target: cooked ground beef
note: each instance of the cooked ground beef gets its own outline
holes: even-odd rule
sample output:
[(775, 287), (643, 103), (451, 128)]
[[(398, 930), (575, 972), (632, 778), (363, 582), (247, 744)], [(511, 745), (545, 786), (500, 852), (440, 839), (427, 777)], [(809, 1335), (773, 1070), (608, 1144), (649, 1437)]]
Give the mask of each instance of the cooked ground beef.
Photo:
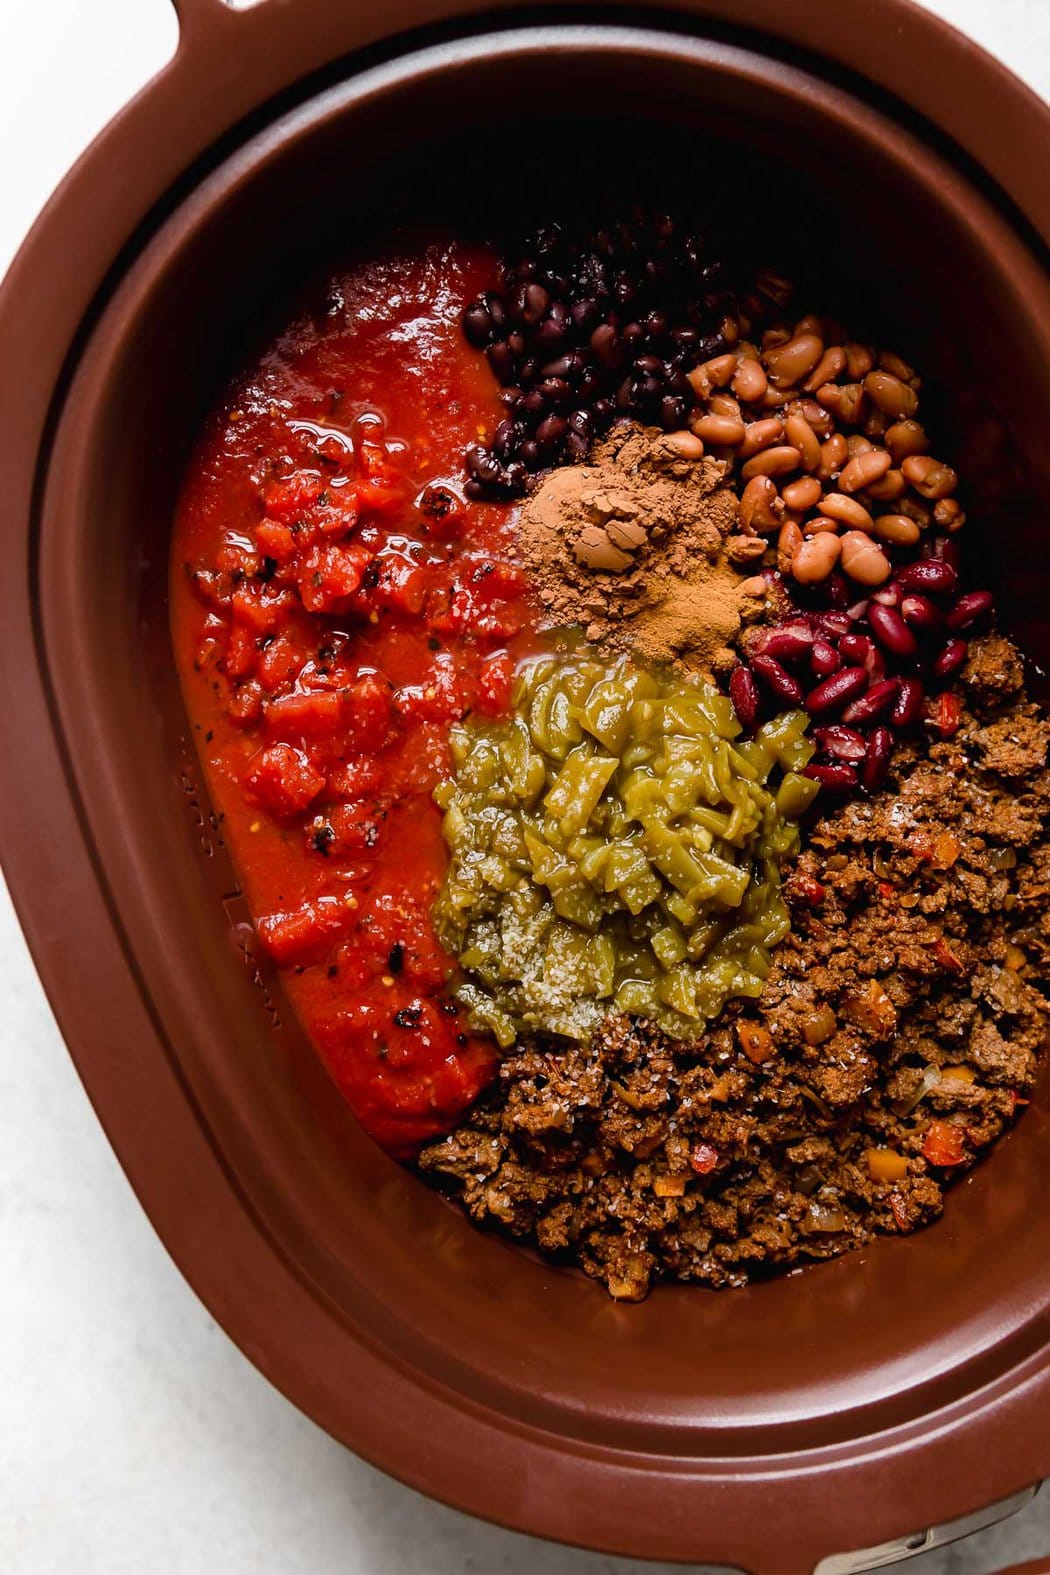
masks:
[(647, 1023), (612, 1017), (585, 1047), (551, 1041), (522, 1044), (504, 1061), (498, 1081), (459, 1129), (421, 1154), (422, 1173), (455, 1191), (474, 1220), (492, 1222), (601, 1280), (617, 1298), (640, 1299), (658, 1276), (736, 1287), (757, 1271), (841, 1253), (883, 1232), (909, 1232), (941, 1213), (945, 1188), (1014, 1122), (1032, 1087), (1048, 1029), (1046, 996), (1050, 991), (1049, 726), (1024, 697), (1021, 661), (1007, 640), (975, 641), (963, 678), (967, 706), (956, 737), (899, 753), (886, 790), (820, 816), (786, 885), (795, 919), (758, 1003), (729, 1008), (699, 1044), (678, 1045)]

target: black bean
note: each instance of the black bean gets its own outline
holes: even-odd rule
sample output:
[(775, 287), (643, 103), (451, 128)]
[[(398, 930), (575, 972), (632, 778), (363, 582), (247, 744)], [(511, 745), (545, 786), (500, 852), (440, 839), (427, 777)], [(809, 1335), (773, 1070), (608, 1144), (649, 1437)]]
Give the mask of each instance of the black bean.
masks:
[(500, 459), (505, 459), (521, 438), (523, 431), (522, 427), (509, 418), (504, 418), (497, 426), (493, 433), (491, 443), (492, 452)]
[[(540, 468), (583, 456), (597, 434), (607, 429), (619, 411), (672, 429), (684, 425), (696, 399), (685, 373), (725, 349), (717, 325), (736, 303), (717, 263), (694, 232), (680, 233), (672, 215), (650, 213), (637, 205), (615, 223), (579, 234), (552, 224), (533, 234), (519, 256), (501, 270), (501, 288), (472, 301), (463, 315), (463, 334), (475, 348), (486, 352), (498, 379), (507, 389), (508, 424), (501, 423), (492, 440), (498, 473), (470, 471), (470, 481), (504, 496), (516, 486), (530, 489)], [(569, 415), (590, 418), (565, 427)]]
[(474, 477), (483, 481), (498, 482), (501, 472), (501, 468), (498, 462), (488, 450), (478, 444), (472, 444), (467, 448), (465, 457), (468, 468)]
[(537, 391), (553, 404), (565, 404), (571, 399), (572, 393), (570, 385), (561, 377), (553, 376), (543, 378), (537, 385)]
[(571, 309), (571, 318), (574, 329), (581, 338), (588, 338), (601, 319), (601, 309), (597, 301), (592, 298), (586, 298), (575, 303)]
[(571, 376), (581, 370), (580, 360), (577, 352), (571, 352), (543, 366), (541, 370), (544, 379), (563, 379)]
[(533, 338), (533, 343), (541, 356), (548, 355), (560, 349), (565, 342), (569, 332), (567, 324), (552, 314), (540, 324)]
[(529, 282), (522, 287), (520, 299), (520, 317), (523, 322), (532, 327), (538, 325), (546, 315), (551, 302), (550, 293), (538, 282)]
[(660, 403), (659, 416), (661, 426), (667, 431), (676, 431), (682, 428), (686, 422), (687, 407), (685, 402), (680, 396), (668, 394), (663, 396)]
[(590, 348), (598, 365), (607, 372), (614, 373), (622, 365), (623, 355), (619, 333), (613, 325), (606, 323), (594, 330), (590, 337)]
[(631, 306), (637, 298), (638, 292), (637, 286), (628, 274), (624, 273), (615, 280), (612, 293), (619, 306), (625, 308)]
[(640, 323), (634, 322), (628, 322), (622, 331), (622, 341), (625, 353), (629, 357), (634, 357), (645, 352), (646, 340), (645, 332)]
[(493, 331), (493, 320), (482, 300), (476, 300), (464, 312), (462, 320), (463, 332), (468, 341), (474, 348), (483, 349), (488, 343)]
[(545, 419), (537, 428), (535, 438), (537, 444), (544, 451), (549, 452), (558, 446), (566, 435), (567, 429), (567, 423), (563, 418), (552, 414)]
[(508, 343), (501, 339), (488, 346), (486, 354), (494, 374), (501, 383), (510, 384), (515, 381), (518, 373), (518, 362)]
[(600, 392), (603, 386), (602, 378), (594, 368), (588, 368), (578, 380), (576, 387), (576, 396), (583, 404), (590, 404)]
[(595, 423), (594, 418), (588, 410), (582, 409), (576, 409), (570, 413), (567, 419), (567, 426), (569, 431), (585, 438), (589, 442), (593, 435)]
[(648, 340), (651, 345), (659, 344), (667, 337), (670, 326), (669, 318), (665, 312), (658, 310), (653, 310), (643, 319), (643, 325)]

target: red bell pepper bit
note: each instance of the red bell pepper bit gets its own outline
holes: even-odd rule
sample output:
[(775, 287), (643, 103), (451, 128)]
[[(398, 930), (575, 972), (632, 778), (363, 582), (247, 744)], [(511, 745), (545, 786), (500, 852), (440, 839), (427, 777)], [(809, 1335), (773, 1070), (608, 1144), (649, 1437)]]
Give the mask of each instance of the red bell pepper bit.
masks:
[(947, 740), (955, 736), (961, 723), (962, 711), (962, 700), (957, 694), (945, 692), (938, 697), (937, 718), (937, 727), (941, 738)]
[(719, 1151), (714, 1147), (704, 1142), (699, 1142), (693, 1146), (690, 1157), (691, 1168), (697, 1175), (709, 1175), (716, 1169), (720, 1161)]
[(943, 1120), (932, 1120), (924, 1136), (922, 1152), (928, 1162), (939, 1167), (950, 1167), (963, 1163), (966, 1158), (963, 1128)]

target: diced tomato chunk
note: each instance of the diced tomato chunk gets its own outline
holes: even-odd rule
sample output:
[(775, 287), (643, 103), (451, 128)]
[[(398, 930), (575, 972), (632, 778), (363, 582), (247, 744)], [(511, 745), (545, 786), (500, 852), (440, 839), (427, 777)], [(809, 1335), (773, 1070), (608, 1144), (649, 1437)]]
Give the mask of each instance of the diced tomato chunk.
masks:
[(368, 797), (378, 792), (383, 779), (383, 768), (375, 758), (364, 756), (346, 762), (332, 772), (329, 779), (332, 793), (350, 800)]
[(481, 664), (477, 685), (475, 702), (478, 712), (491, 717), (502, 717), (509, 713), (514, 679), (515, 667), (513, 660), (507, 652), (496, 652)]
[(342, 899), (334, 896), (321, 896), (292, 910), (265, 915), (257, 921), (256, 929), (268, 953), (279, 966), (300, 965), (315, 959), (326, 951), (346, 928), (352, 913)]
[(223, 666), (227, 675), (232, 681), (244, 678), (252, 673), (258, 661), (259, 655), (257, 638), (252, 631), (242, 626), (232, 625), (229, 630)]
[(278, 633), (265, 647), (260, 656), (256, 675), (266, 690), (271, 693), (295, 678), (305, 664), (307, 653), (303, 642), (292, 630)]
[(324, 788), (325, 778), (313, 766), (304, 751), (286, 743), (279, 743), (255, 752), (249, 764), (250, 768), (242, 786), (250, 799), (279, 820), (289, 819), (306, 809)]
[(455, 962), (440, 946), (430, 921), (429, 900), (420, 899), (401, 888), (381, 894), (373, 901), (370, 911), (363, 914), (348, 945), (371, 964), (373, 972), (380, 975), (402, 976), (417, 988), (431, 991), (443, 987), (454, 974)]
[(462, 1035), (455, 1018), (446, 1016), (438, 1002), (380, 982), (321, 1027), (318, 1035), (333, 1077), (367, 1131), (390, 1152), (400, 1157), (410, 1157), (428, 1138), (445, 1131), (491, 1079), (498, 1062), (492, 1044)]
[(471, 706), (474, 686), (455, 661), (447, 655), (441, 655), (435, 660), (420, 683), (404, 686), (395, 693), (394, 702), (398, 714), (403, 717), (434, 722), (459, 720)]
[(253, 725), (261, 719), (263, 706), (264, 690), (254, 679), (239, 685), (228, 704), (228, 710), (231, 720), (239, 727), (245, 728)]
[(371, 753), (378, 751), (387, 743), (393, 723), (391, 690), (385, 679), (376, 672), (365, 672), (350, 688), (347, 696), (345, 729), (347, 745), (356, 752)]
[(343, 857), (372, 851), (378, 844), (387, 814), (386, 808), (379, 804), (360, 801), (337, 805), (316, 817), (306, 826), (306, 844), (308, 849), (325, 857)]
[(415, 506), (422, 518), (422, 529), (424, 534), (433, 537), (448, 538), (458, 535), (463, 527), (466, 516), (466, 504), (447, 484), (432, 483), (425, 486), (416, 501)]
[(292, 742), (301, 739), (315, 740), (330, 736), (340, 730), (345, 716), (347, 700), (344, 693), (332, 689), (293, 693), (270, 700), (265, 707), (265, 730), (270, 738)]
[(331, 544), (312, 548), (303, 561), (297, 581), (304, 606), (312, 613), (332, 612), (345, 610), (361, 584), (363, 574), (372, 557), (367, 549), (358, 544)]
[(284, 523), (290, 523), (298, 518), (316, 502), (326, 485), (319, 472), (299, 470), (284, 479), (273, 482), (266, 493), (265, 503), (267, 514)]
[(277, 628), (287, 610), (292, 604), (292, 594), (277, 587), (256, 582), (242, 582), (231, 596), (231, 608), (234, 619), (257, 635), (263, 635)]
[(298, 545), (295, 536), (289, 527), (282, 522), (266, 517), (256, 527), (255, 533), (257, 544), (264, 555), (271, 557), (279, 566), (288, 563), (297, 555)]
[(374, 561), (377, 573), (375, 584), (371, 589), (371, 599), (375, 604), (412, 615), (418, 614), (423, 606), (426, 589), (426, 576), (422, 567), (403, 554), (395, 552), (379, 553)]

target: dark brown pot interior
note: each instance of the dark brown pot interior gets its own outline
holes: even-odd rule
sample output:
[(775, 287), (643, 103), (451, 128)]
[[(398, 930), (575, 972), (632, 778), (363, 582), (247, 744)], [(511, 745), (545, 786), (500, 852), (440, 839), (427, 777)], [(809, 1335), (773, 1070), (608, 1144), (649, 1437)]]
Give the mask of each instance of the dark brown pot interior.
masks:
[[(1050, 1471), (1050, 1440), (1005, 1401), (1036, 1383), (1050, 1332), (1050, 1219), (1044, 1205), (1048, 1122), (1038, 1102), (985, 1166), (952, 1195), (944, 1221), (926, 1233), (731, 1294), (663, 1288), (641, 1307), (615, 1306), (593, 1285), (478, 1232), (365, 1139), (335, 1095), (255, 951), (235, 875), (205, 800), (173, 672), (164, 591), (173, 497), (193, 432), (226, 376), (326, 258), (396, 221), (452, 220), (482, 231), (509, 223), (546, 183), (552, 204), (571, 200), (583, 172), (647, 199), (687, 190), (725, 220), (768, 235), (771, 251), (842, 303), (860, 333), (883, 334), (923, 369), (972, 490), (970, 535), (982, 538), (1012, 626), (1035, 658), (1050, 652), (1040, 518), (1050, 496), (1050, 453), (1045, 441), (1050, 295), (1041, 267), (997, 211), (937, 155), (840, 91), (793, 68), (723, 44), (589, 28), (441, 46), (331, 87), (264, 127), (176, 205), (121, 281), (88, 339), (57, 429), (39, 520), (39, 633), (87, 838), (141, 995), (165, 1045), (169, 1070), (266, 1248), (319, 1309), (324, 1336), (271, 1283), (208, 1272), (195, 1280), (253, 1357), (321, 1421), (383, 1466), (470, 1509), (534, 1530), (645, 1556), (734, 1559), (765, 1571), (802, 1571), (816, 1556), (962, 1512)], [(173, 1129), (146, 1107), (157, 1143), (128, 1162), (133, 1183), (164, 1164)], [(186, 1196), (197, 1233), (213, 1229), (207, 1206)], [(248, 1334), (241, 1304), (256, 1296), (256, 1315)], [(609, 106), (631, 106), (612, 127)]]

